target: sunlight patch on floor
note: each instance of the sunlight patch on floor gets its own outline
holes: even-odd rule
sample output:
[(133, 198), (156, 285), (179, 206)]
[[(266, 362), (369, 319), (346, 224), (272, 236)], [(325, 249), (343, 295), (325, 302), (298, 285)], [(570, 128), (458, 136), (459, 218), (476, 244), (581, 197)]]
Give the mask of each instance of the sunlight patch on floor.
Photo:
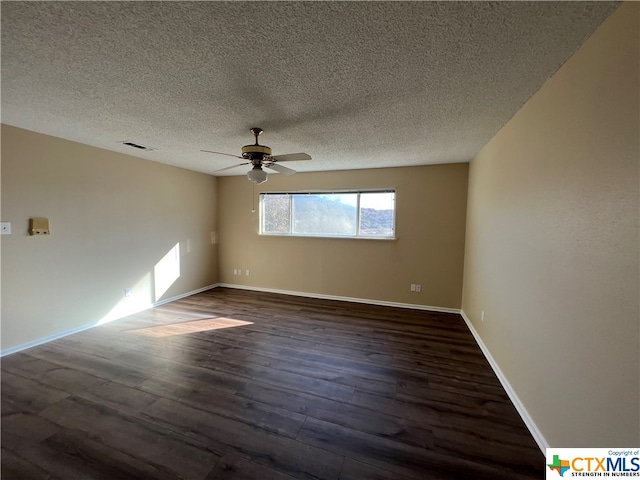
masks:
[(241, 326), (250, 325), (254, 322), (250, 322), (222, 317), (213, 318), (162, 325), (129, 331), (132, 333), (155, 338), (188, 334), (206, 331), (230, 328)]

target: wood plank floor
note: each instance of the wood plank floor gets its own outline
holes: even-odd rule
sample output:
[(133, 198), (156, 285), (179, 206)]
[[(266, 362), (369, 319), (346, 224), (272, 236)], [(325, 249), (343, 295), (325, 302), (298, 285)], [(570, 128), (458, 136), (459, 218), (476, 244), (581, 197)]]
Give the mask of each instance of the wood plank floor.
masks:
[(543, 479), (544, 458), (459, 315), (418, 311), (219, 288), (3, 358), (2, 367), (2, 479), (13, 479), (275, 479), (380, 480), (427, 479)]

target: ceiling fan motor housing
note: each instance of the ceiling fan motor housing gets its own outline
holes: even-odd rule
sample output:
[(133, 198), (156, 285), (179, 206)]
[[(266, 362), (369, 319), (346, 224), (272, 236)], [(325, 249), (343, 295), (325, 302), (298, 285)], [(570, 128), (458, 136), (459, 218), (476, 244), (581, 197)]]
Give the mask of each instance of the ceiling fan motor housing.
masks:
[(242, 157), (248, 160), (252, 161), (257, 160), (261, 161), (265, 160), (265, 157), (270, 157), (272, 153), (271, 148), (266, 146), (255, 144), (257, 145), (247, 145), (242, 148)]

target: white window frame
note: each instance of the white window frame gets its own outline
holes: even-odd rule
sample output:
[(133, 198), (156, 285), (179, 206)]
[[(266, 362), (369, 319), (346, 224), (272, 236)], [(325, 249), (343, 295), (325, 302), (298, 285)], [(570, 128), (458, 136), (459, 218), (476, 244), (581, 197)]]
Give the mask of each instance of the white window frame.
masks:
[[(339, 190), (316, 190), (294, 191), (284, 191), (262, 192), (259, 195), (259, 235), (269, 236), (303, 237), (326, 238), (361, 239), (374, 240), (396, 240), (396, 188), (385, 188), (383, 189), (361, 189)], [(270, 195), (307, 195), (357, 194), (356, 213), (356, 223), (357, 227), (355, 235), (311, 234), (293, 233), (294, 221), (293, 202), (291, 197), (289, 203), (289, 233), (280, 232), (274, 233), (264, 232), (264, 216), (263, 199)], [(361, 233), (361, 213), (360, 204), (361, 194), (368, 194), (371, 193), (393, 193), (393, 217), (392, 236), (367, 235)]]

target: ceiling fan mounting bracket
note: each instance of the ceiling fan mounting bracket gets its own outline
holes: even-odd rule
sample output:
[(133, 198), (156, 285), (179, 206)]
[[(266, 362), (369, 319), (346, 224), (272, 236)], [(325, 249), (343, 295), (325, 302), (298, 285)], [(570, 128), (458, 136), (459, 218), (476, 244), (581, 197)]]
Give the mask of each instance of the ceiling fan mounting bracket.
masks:
[(263, 133), (263, 129), (259, 127), (252, 127), (250, 130), (250, 132), (254, 135), (256, 143), (256, 146), (258, 143), (258, 136), (262, 134)]

